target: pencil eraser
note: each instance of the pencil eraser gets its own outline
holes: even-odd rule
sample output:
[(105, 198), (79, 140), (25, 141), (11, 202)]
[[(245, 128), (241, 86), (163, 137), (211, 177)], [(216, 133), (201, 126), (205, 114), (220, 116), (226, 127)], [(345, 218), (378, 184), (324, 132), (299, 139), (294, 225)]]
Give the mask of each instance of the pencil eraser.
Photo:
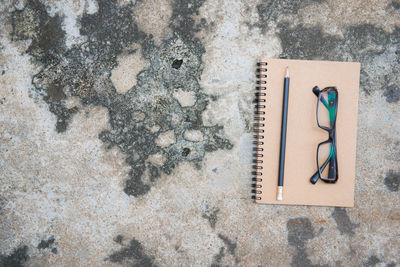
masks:
[(282, 186), (278, 186), (278, 189), (277, 200), (280, 201), (282, 200), (283, 191), (283, 187)]

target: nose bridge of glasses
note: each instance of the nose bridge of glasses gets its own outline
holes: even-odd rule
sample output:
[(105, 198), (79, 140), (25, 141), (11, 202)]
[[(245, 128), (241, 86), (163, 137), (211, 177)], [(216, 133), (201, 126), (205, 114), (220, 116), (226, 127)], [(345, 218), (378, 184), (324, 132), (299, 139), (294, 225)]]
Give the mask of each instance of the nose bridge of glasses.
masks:
[(335, 128), (331, 129), (329, 129), (328, 132), (329, 136), (329, 140), (333, 143), (335, 143), (335, 138), (336, 140), (335, 136), (336, 138)]

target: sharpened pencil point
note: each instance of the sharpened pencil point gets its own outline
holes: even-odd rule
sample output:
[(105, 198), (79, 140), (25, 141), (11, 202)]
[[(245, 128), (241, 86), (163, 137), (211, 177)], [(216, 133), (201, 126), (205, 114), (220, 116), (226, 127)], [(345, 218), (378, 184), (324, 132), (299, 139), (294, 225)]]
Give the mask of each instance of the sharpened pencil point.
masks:
[(289, 78), (289, 69), (290, 68), (286, 67), (286, 73), (285, 77), (288, 78)]

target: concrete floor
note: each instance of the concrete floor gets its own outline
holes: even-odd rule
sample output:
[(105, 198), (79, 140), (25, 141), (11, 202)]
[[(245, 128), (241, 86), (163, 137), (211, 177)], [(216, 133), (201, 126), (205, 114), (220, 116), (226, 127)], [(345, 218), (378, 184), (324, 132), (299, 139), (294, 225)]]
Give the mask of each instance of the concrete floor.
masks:
[[(0, 5), (0, 258), (3, 266), (320, 266), (400, 266), (400, 196), (400, 2), (381, 0), (285, 0), (166, 1), (92, 0), (42, 0), (22, 1), (3, 0)], [(281, 57), (290, 58), (359, 61), (361, 65), (355, 196), (355, 207), (350, 209), (317, 207), (255, 205), (250, 199), (250, 187), (252, 104), (256, 62), (259, 57)]]

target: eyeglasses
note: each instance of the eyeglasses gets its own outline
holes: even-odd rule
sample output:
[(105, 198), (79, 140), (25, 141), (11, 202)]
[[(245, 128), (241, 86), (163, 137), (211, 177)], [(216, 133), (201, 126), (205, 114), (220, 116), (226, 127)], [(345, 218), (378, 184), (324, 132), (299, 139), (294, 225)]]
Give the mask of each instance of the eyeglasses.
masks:
[(328, 132), (329, 136), (327, 141), (319, 143), (316, 154), (317, 170), (315, 174), (310, 179), (310, 183), (315, 184), (320, 179), (325, 182), (330, 183), (335, 183), (338, 179), (338, 165), (337, 158), (336, 135), (336, 121), (338, 106), (338, 92), (336, 87), (327, 87), (321, 90), (316, 85), (312, 91), (318, 97), (316, 112), (317, 126)]

